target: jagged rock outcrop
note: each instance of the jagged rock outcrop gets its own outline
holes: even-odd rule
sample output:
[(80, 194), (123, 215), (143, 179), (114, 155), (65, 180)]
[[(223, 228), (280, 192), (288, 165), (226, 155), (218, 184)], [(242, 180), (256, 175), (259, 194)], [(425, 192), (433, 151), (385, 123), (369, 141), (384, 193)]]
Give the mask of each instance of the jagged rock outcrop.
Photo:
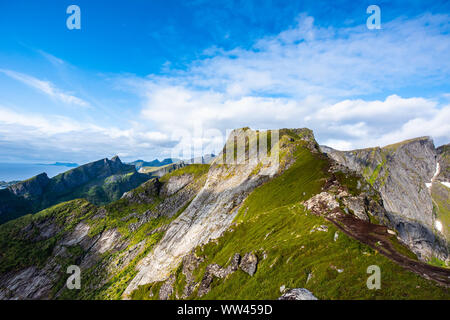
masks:
[(302, 288), (296, 288), (288, 291), (278, 298), (278, 300), (318, 300), (309, 290)]
[[(125, 291), (124, 296), (128, 296), (141, 285), (166, 280), (187, 254), (194, 248), (220, 236), (230, 225), (237, 213), (240, 206), (249, 193), (266, 181), (280, 172), (284, 168), (276, 163), (271, 163), (269, 156), (258, 152), (256, 138), (260, 134), (250, 129), (246, 128), (233, 131), (227, 141), (226, 148), (218, 156), (211, 165), (205, 185), (195, 198), (180, 216), (171, 223), (164, 236), (150, 255), (143, 259), (137, 266), (138, 272)], [(223, 164), (220, 162), (227, 156), (226, 151), (235, 150), (234, 145), (235, 138), (238, 141), (247, 141), (241, 145), (238, 144), (235, 159), (237, 165)], [(277, 154), (277, 149), (282, 143), (272, 146), (272, 154)], [(287, 144), (284, 148), (289, 148), (293, 146)], [(266, 164), (258, 167), (261, 162)]]
[(121, 199), (127, 199), (129, 202), (139, 204), (149, 204), (154, 202), (157, 195), (159, 195), (162, 183), (161, 185), (160, 181), (156, 177), (144, 183), (139, 189), (133, 190), (126, 192), (122, 195)]
[(256, 255), (252, 253), (246, 253), (242, 259), (239, 265), (240, 269), (252, 276), (255, 274), (257, 268), (258, 260)]
[[(42, 217), (38, 215), (25, 225), (17, 233), (18, 241), (26, 242), (30, 247), (39, 247), (44, 241), (49, 241), (51, 253), (42, 266), (32, 265), (0, 274), (0, 299), (45, 299), (57, 297), (61, 292), (53, 292), (60, 286), (60, 291), (64, 291), (64, 284), (60, 280), (66, 276), (65, 268), (70, 260), (80, 267), (82, 274), (89, 272), (93, 278), (88, 285), (81, 281), (85, 294), (103, 287), (120, 270), (126, 267), (147, 248), (152, 234), (164, 232), (168, 225), (163, 225), (149, 231), (142, 241), (129, 247), (129, 239), (125, 238), (117, 229), (105, 226), (98, 231), (93, 230), (112, 214), (109, 207), (98, 208), (83, 200), (75, 200), (59, 207), (50, 208), (50, 215)], [(122, 224), (126, 224), (131, 234), (135, 234), (147, 223), (160, 217), (170, 218), (183, 208), (197, 194), (204, 184), (205, 179), (191, 174), (170, 176), (163, 184), (156, 179), (148, 181), (122, 198), (119, 202), (123, 209), (128, 205), (146, 205), (154, 207), (143, 212), (133, 211), (117, 220)], [(170, 278), (161, 289), (160, 297), (165, 300), (171, 295), (173, 283)]]
[(210, 289), (210, 286), (212, 282), (214, 277), (224, 279), (237, 270), (238, 270), (241, 259), (240, 255), (236, 253), (232, 258), (230, 264), (225, 269), (217, 264), (211, 264), (207, 266), (205, 273), (199, 286), (199, 289), (197, 293), (198, 296), (201, 297), (208, 293)]
[(160, 300), (168, 300), (171, 295), (172, 295), (173, 291), (173, 285), (175, 281), (175, 276), (173, 275), (171, 275), (162, 285), (159, 292), (159, 296)]
[(186, 284), (183, 290), (183, 294), (182, 294), (181, 298), (184, 299), (190, 296), (194, 291), (197, 285), (193, 272), (198, 268), (199, 264), (203, 262), (203, 258), (196, 256), (195, 252), (192, 252), (185, 256), (182, 261), (183, 265), (182, 270), (183, 275), (186, 277)]
[(366, 179), (381, 195), (386, 212), (388, 226), (397, 230), (400, 238), (407, 245), (422, 259), (428, 259), (434, 256), (445, 261), (449, 259), (447, 241), (435, 227), (435, 216), (433, 212), (433, 203), (430, 189), (433, 177), (437, 174), (439, 167), (437, 153), (432, 140), (428, 137), (424, 137), (406, 141), (381, 148), (373, 148), (350, 151), (339, 151), (326, 147), (321, 147), (322, 151), (339, 163), (363, 175)]
[[(193, 165), (147, 181), (110, 204), (99, 207), (82, 200), (66, 202), (34, 215), (30, 215), (0, 226), (0, 299), (45, 299), (49, 298), (78, 299), (180, 299), (205, 297), (218, 298), (276, 298), (283, 293), (282, 299), (317, 299), (307, 289), (286, 290), (286, 286), (296, 287), (302, 284), (322, 298), (359, 298), (361, 292), (354, 288), (339, 290), (348, 280), (348, 273), (357, 269), (356, 278), (365, 278), (366, 254), (377, 264), (399, 273), (398, 279), (390, 278), (394, 285), (387, 291), (376, 293), (388, 298), (393, 291), (402, 297), (403, 288), (423, 286), (424, 295), (415, 291), (413, 297), (421, 297), (438, 292), (438, 297), (447, 297), (445, 292), (423, 279), (430, 279), (442, 286), (448, 286), (448, 271), (416, 260), (413, 254), (396, 240), (401, 233), (380, 225), (394, 226), (393, 214), (410, 223), (412, 219), (387, 211), (381, 189), (386, 183), (412, 183), (396, 175), (406, 174), (418, 180), (433, 164), (420, 164), (423, 156), (417, 153), (422, 147), (427, 148), (427, 143), (413, 147), (411, 152), (400, 144), (368, 154), (361, 151), (364, 161), (360, 162), (358, 153), (352, 157), (330, 149), (328, 153), (342, 158), (340, 163), (320, 152), (311, 131), (306, 129), (280, 130), (279, 144), (271, 144), (271, 153), (282, 155), (276, 165), (257, 151), (255, 141), (256, 132), (246, 128), (235, 131), (236, 140), (244, 141), (244, 149), (234, 148), (234, 137), (226, 145), (233, 143), (233, 147), (224, 149), (211, 165)], [(82, 273), (82, 289), (76, 292), (65, 288), (66, 267), (72, 264), (80, 266)], [(437, 207), (436, 194), (445, 195), (439, 188), (445, 188), (442, 172), (433, 176), (431, 188), (427, 188), (430, 178), (421, 179)], [(331, 272), (343, 281), (331, 281), (329, 289), (318, 283)], [(417, 157), (418, 167), (408, 168), (408, 157)], [(438, 161), (444, 160), (447, 153), (438, 151)], [(235, 163), (222, 163), (223, 158), (233, 158)], [(110, 167), (120, 167), (116, 158)], [(385, 195), (390, 195), (391, 188), (385, 188)], [(239, 286), (239, 292), (227, 290)], [(444, 197), (439, 205), (449, 203)], [(316, 267), (315, 261), (321, 262), (322, 267)], [(372, 297), (370, 292), (364, 292), (365, 297)], [(393, 266), (393, 261), (402, 267)]]

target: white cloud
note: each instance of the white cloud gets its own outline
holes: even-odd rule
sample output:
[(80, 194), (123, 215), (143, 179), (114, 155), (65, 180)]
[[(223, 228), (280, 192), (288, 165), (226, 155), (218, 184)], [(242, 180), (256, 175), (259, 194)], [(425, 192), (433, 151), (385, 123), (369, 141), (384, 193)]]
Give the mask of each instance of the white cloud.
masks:
[[(316, 129), (325, 138), (321, 143), (339, 150), (348, 150), (373, 146), (383, 146), (404, 140), (422, 136), (432, 136), (437, 144), (448, 143), (450, 139), (450, 105), (439, 105), (433, 101), (422, 98), (412, 98), (406, 99), (396, 96), (393, 100), (391, 96), (382, 101), (347, 100), (321, 109), (312, 118), (311, 122)], [(335, 116), (330, 110), (344, 112), (349, 118), (356, 117), (363, 122), (347, 124), (346, 117)], [(369, 108), (366, 116), (360, 112), (364, 107)], [(333, 136), (345, 137), (345, 140), (334, 139)], [(372, 108), (380, 110), (379, 115), (373, 112)], [(343, 111), (341, 108), (342, 104), (346, 106)], [(417, 101), (422, 102), (417, 105)], [(418, 106), (423, 106), (421, 110)], [(403, 117), (400, 116), (403, 111)]]
[(447, 56), (450, 49), (450, 20), (448, 16), (427, 14), (414, 19), (399, 19), (384, 23), (382, 30), (374, 32), (362, 26), (340, 29), (316, 27), (313, 18), (301, 14), (295, 26), (275, 36), (261, 39), (249, 50), (238, 48), (226, 51), (216, 47), (206, 51), (207, 57), (194, 63), (185, 71), (177, 70), (167, 71), (165, 76), (151, 75), (144, 79), (125, 79), (140, 89), (143, 99), (142, 117), (152, 122), (160, 131), (168, 133), (178, 129), (191, 130), (200, 123), (206, 128), (228, 129), (246, 126), (260, 128), (301, 127), (306, 126), (314, 129), (320, 143), (329, 143), (336, 147), (346, 149), (389, 143), (419, 135), (431, 135), (441, 141), (450, 140), (445, 109), (437, 100), (420, 97), (404, 98), (396, 94), (386, 94), (385, 100), (357, 98), (381, 92), (393, 92), (405, 86), (430, 86), (450, 77), (450, 61)]
[(414, 118), (418, 116), (429, 114), (435, 109), (437, 102), (432, 101), (422, 98), (414, 98), (404, 99), (396, 95), (392, 95), (387, 97), (385, 101), (365, 101), (361, 99), (353, 100), (345, 100), (322, 109), (317, 112), (316, 116), (318, 120), (335, 121), (342, 121), (349, 120), (356, 121), (360, 119), (374, 119), (380, 118), (385, 122), (395, 122), (402, 121)]
[[(383, 29), (375, 32), (369, 30), (363, 25), (350, 28), (338, 29), (317, 27), (312, 17), (300, 15), (295, 26), (273, 37), (267, 37), (260, 40), (250, 49), (214, 50), (214, 56), (197, 61), (185, 72), (175, 70), (172, 77), (165, 77), (164, 82), (191, 87), (200, 87), (233, 95), (280, 94), (296, 98), (303, 98), (309, 95), (331, 96), (335, 98), (380, 92), (386, 89), (396, 89), (413, 80), (430, 83), (444, 79), (450, 75), (450, 62), (448, 58), (450, 42), (447, 34), (450, 28), (449, 17), (445, 15), (427, 15), (411, 20), (398, 19), (383, 24)], [(154, 76), (153, 80), (159, 83), (162, 79)]]
[(29, 75), (10, 70), (0, 69), (0, 72), (31, 87), (36, 89), (50, 97), (58, 100), (64, 103), (69, 104), (77, 105), (83, 107), (88, 107), (89, 103), (80, 98), (65, 92), (55, 87), (51, 82), (38, 79)]
[[(438, 141), (447, 143), (450, 139), (450, 108), (435, 99), (420, 97), (402, 97), (399, 90), (406, 88), (429, 88), (448, 81), (450, 74), (450, 37), (450, 20), (448, 15), (427, 15), (408, 20), (400, 19), (383, 23), (383, 30), (370, 31), (363, 25), (356, 27), (339, 29), (317, 27), (312, 17), (301, 15), (293, 27), (274, 36), (262, 38), (249, 49), (236, 48), (228, 51), (220, 48), (211, 48), (184, 70), (173, 70), (169, 61), (164, 68), (164, 76), (152, 75), (142, 78), (120, 75), (116, 88), (128, 88), (142, 97), (142, 109), (133, 122), (123, 119), (126, 129), (111, 128), (55, 116), (41, 117), (0, 108), (0, 148), (13, 152), (16, 144), (42, 153), (57, 149), (60, 154), (80, 153), (92, 160), (106, 156), (111, 152), (134, 157), (153, 157), (158, 154), (170, 157), (175, 141), (192, 134), (194, 140), (212, 147), (221, 147), (223, 142), (220, 136), (227, 129), (248, 126), (255, 128), (309, 127), (314, 130), (319, 142), (343, 150), (388, 144), (417, 136), (431, 135)], [(66, 103), (82, 105), (87, 102), (56, 88), (53, 84), (11, 70), (0, 71), (52, 97)], [(53, 56), (46, 57), (55, 64), (63, 63)], [(200, 125), (204, 131), (210, 130), (206, 137), (201, 135)], [(2, 142), (12, 142), (5, 146)], [(376, 96), (384, 98), (366, 98)]]
[[(35, 157), (48, 160), (55, 160), (55, 154), (59, 155), (60, 159), (73, 160), (82, 162), (88, 159), (93, 160), (117, 154), (126, 155), (134, 155), (139, 154), (153, 157), (163, 147), (171, 143), (167, 135), (156, 131), (147, 131), (143, 128), (133, 127), (124, 130), (112, 127), (104, 127), (88, 122), (81, 122), (60, 116), (44, 116), (37, 114), (19, 112), (0, 106), (0, 148), (3, 152), (0, 156), (0, 161), (7, 159), (17, 159), (24, 158), (24, 153), (30, 158)], [(15, 146), (21, 146), (18, 150)]]

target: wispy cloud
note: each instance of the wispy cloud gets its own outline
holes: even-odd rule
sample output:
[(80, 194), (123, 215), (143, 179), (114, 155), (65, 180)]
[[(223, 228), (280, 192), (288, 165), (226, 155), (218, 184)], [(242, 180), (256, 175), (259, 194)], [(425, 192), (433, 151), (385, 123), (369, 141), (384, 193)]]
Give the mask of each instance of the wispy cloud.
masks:
[(217, 48), (206, 50), (203, 58), (194, 62), (186, 71), (176, 70), (163, 77), (151, 75), (148, 79), (154, 83), (183, 86), (187, 88), (221, 92), (233, 97), (249, 95), (282, 95), (296, 99), (300, 99), (310, 95), (319, 95), (336, 98), (351, 97), (382, 92), (386, 90), (393, 90), (412, 84), (413, 80), (424, 85), (430, 85), (450, 77), (450, 61), (447, 56), (450, 49), (450, 17), (446, 15), (434, 15), (429, 14), (413, 19), (399, 19), (383, 24), (383, 29), (375, 31), (367, 29), (364, 24), (356, 27), (335, 29), (331, 27), (325, 28), (316, 26), (312, 17), (300, 15), (293, 27), (274, 36), (262, 38), (249, 49), (236, 48), (228, 51)]
[[(450, 141), (450, 128), (438, 120), (446, 116), (446, 107), (433, 99), (421, 97), (404, 98), (393, 93), (406, 87), (421, 89), (432, 88), (443, 81), (450, 79), (450, 61), (447, 56), (450, 51), (450, 17), (446, 15), (435, 15), (427, 14), (413, 19), (399, 19), (384, 23), (382, 30), (372, 32), (364, 26), (337, 29), (317, 27), (312, 17), (300, 15), (293, 27), (274, 36), (262, 38), (249, 49), (238, 48), (227, 51), (217, 48), (208, 49), (203, 58), (194, 62), (187, 70), (170, 70), (164, 76), (150, 75), (146, 78), (128, 78), (123, 81), (139, 89), (143, 98), (142, 117), (164, 132), (170, 132), (182, 128), (192, 131), (196, 124), (202, 123), (205, 128), (229, 129), (246, 125), (258, 128), (270, 128), (307, 126), (315, 130), (320, 142), (345, 149), (388, 143), (417, 135), (433, 135), (440, 143)], [(377, 93), (382, 99), (366, 98)], [(439, 123), (439, 130), (430, 125)], [(413, 130), (413, 123), (422, 124)]]
[(24, 153), (29, 153), (27, 158), (44, 159), (50, 161), (54, 159), (73, 159), (80, 162), (97, 159), (118, 154), (141, 155), (151, 157), (160, 152), (161, 148), (169, 148), (173, 143), (165, 133), (147, 130), (137, 124), (131, 124), (129, 128), (125, 129), (101, 126), (92, 122), (81, 122), (64, 116), (50, 115), (43, 116), (38, 113), (26, 113), (15, 111), (0, 105), (0, 148), (2, 152), (0, 156), (0, 162), (9, 159), (24, 159)]
[(61, 59), (49, 53), (42, 50), (37, 50), (38, 53), (42, 55), (45, 59), (51, 63), (56, 66), (64, 65), (65, 64), (64, 60)]
[(36, 89), (45, 94), (51, 98), (56, 99), (66, 104), (75, 105), (83, 107), (90, 107), (88, 102), (69, 93), (63, 91), (55, 87), (51, 82), (42, 80), (29, 75), (11, 70), (0, 69), (0, 72), (35, 89)]
[[(258, 128), (308, 127), (314, 130), (319, 142), (342, 150), (387, 144), (417, 136), (430, 135), (436, 139), (436, 144), (448, 143), (450, 139), (450, 107), (447, 100), (448, 85), (433, 99), (427, 91), (450, 81), (450, 36), (450, 16), (426, 14), (412, 19), (399, 19), (383, 23), (381, 30), (369, 31), (364, 25), (348, 28), (318, 27), (311, 16), (300, 15), (292, 27), (274, 36), (262, 38), (248, 49), (238, 48), (227, 50), (220, 48), (210, 48), (183, 70), (173, 69), (170, 64), (166, 65), (163, 75), (153, 74), (143, 77), (107, 74), (110, 79), (117, 79), (116, 87), (140, 99), (140, 109), (120, 114), (123, 128), (97, 124), (95, 115), (87, 122), (49, 115), (37, 116), (0, 108), (0, 149), (20, 155), (15, 148), (19, 144), (25, 150), (44, 155), (67, 155), (67, 161), (72, 157), (85, 157), (91, 160), (117, 153), (133, 157), (171, 156), (171, 149), (184, 132), (194, 135), (199, 124), (206, 131), (223, 133), (228, 129), (247, 126)], [(87, 102), (57, 88), (52, 83), (10, 70), (0, 70), (5, 74), (65, 103), (86, 106)], [(207, 144), (213, 142), (222, 147), (214, 135), (210, 137), (193, 137)], [(58, 66), (61, 62), (50, 54), (47, 59)], [(400, 94), (407, 87), (410, 94)]]

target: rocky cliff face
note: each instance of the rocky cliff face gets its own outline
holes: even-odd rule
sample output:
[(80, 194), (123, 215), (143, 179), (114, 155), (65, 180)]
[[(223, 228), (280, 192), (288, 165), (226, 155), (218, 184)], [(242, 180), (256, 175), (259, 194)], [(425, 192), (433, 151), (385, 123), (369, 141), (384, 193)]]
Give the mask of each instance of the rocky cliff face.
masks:
[[(224, 152), (220, 153), (211, 166), (205, 185), (185, 211), (170, 225), (165, 234), (152, 253), (140, 262), (138, 266), (139, 272), (127, 288), (124, 295), (128, 296), (140, 286), (167, 279), (173, 270), (190, 251), (196, 247), (219, 237), (229, 227), (236, 215), (240, 206), (247, 195), (260, 185), (287, 167), (282, 168), (272, 164), (260, 167), (258, 159), (264, 163), (268, 163), (268, 155), (258, 154), (257, 144), (249, 142), (247, 147), (248, 158), (256, 160), (243, 161), (235, 160), (241, 164), (233, 165), (221, 164), (220, 160), (224, 158)], [(244, 141), (245, 137), (256, 138), (256, 132), (246, 129), (239, 129), (232, 132), (226, 145), (234, 144), (234, 139)], [(286, 145), (283, 151), (287, 151), (292, 145)]]
[[(449, 299), (450, 271), (420, 262), (414, 254), (398, 240), (408, 243), (423, 259), (429, 247), (436, 256), (439, 251), (432, 243), (426, 230), (414, 233), (414, 223), (432, 232), (437, 243), (439, 237), (433, 227), (443, 211), (431, 211), (432, 219), (415, 211), (418, 207), (428, 209), (420, 203), (427, 200), (425, 191), (436, 203), (435, 188), (445, 186), (440, 182), (442, 172), (434, 177), (436, 163), (429, 159), (434, 149), (429, 139), (418, 139), (392, 146), (346, 153), (325, 148), (330, 158), (320, 151), (311, 131), (307, 129), (281, 129), (278, 144), (269, 143), (270, 155), (260, 153), (254, 140), (260, 134), (245, 127), (234, 132), (237, 141), (245, 141), (244, 146), (234, 148), (234, 136), (226, 142), (233, 147), (224, 149), (211, 165), (193, 164), (170, 172), (159, 178), (150, 179), (111, 203), (99, 207), (83, 200), (64, 202), (33, 215), (28, 215), (0, 226), (0, 299), (193, 299), (277, 299), (283, 294), (284, 298), (299, 299), (304, 292), (320, 299), (428, 298)], [(369, 265), (377, 265), (388, 278), (380, 290), (365, 290), (366, 270)], [(70, 290), (65, 286), (69, 265), (78, 265), (82, 273), (81, 290)], [(224, 158), (233, 159), (233, 163), (221, 163)], [(439, 151), (438, 162), (447, 155)], [(280, 156), (274, 166), (274, 154)], [(448, 205), (448, 197), (439, 202)], [(425, 185), (432, 179), (431, 190)]]
[[(3, 252), (0, 256), (0, 299), (48, 299), (60, 297), (76, 298), (70, 294), (79, 294), (78, 298), (91, 296), (94, 291), (103, 288), (115, 276), (117, 277), (121, 270), (132, 269), (134, 260), (150, 249), (159, 235), (167, 229), (167, 222), (197, 194), (205, 181), (204, 171), (199, 174), (184, 174), (168, 177), (164, 182), (154, 179), (143, 184), (138, 188), (125, 194), (121, 200), (111, 205), (99, 208), (83, 200), (75, 200), (53, 207), (33, 216), (18, 218), (16, 223), (0, 226), (0, 247)], [(74, 264), (78, 265), (84, 276), (92, 278), (91, 283), (80, 292), (67, 290), (64, 281), (67, 277), (66, 268)], [(23, 247), (17, 252), (14, 247), (15, 243), (20, 241)], [(21, 255), (40, 256), (32, 261)], [(114, 294), (105, 289), (105, 295)], [(143, 229), (149, 231), (140, 235)]]
[(342, 152), (326, 147), (322, 147), (323, 151), (336, 161), (363, 175), (370, 184), (381, 193), (384, 206), (387, 212), (389, 226), (397, 230), (402, 241), (408, 245), (423, 260), (435, 257), (445, 261), (449, 259), (448, 241), (442, 231), (436, 228), (436, 215), (434, 211), (431, 190), (432, 185), (439, 172), (440, 165), (438, 161), (438, 154), (431, 139), (426, 137), (406, 141), (381, 148), (373, 148)]

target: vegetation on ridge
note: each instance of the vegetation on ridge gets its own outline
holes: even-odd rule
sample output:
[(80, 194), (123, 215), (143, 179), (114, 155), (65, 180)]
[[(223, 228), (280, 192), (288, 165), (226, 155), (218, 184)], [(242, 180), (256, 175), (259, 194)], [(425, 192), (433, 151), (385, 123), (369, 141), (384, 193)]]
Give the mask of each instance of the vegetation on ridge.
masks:
[[(448, 289), (443, 288), (411, 272), (404, 269), (369, 247), (345, 235), (327, 220), (309, 213), (302, 205), (303, 201), (320, 192), (330, 174), (328, 172), (328, 162), (321, 154), (313, 153), (302, 144), (295, 153), (296, 161), (286, 172), (254, 190), (244, 202), (232, 226), (223, 236), (196, 249), (195, 254), (205, 259), (194, 272), (195, 282), (201, 282), (207, 266), (214, 263), (226, 267), (235, 253), (244, 254), (252, 251), (258, 258), (257, 272), (251, 276), (239, 269), (224, 279), (214, 278), (210, 292), (202, 297), (197, 297), (198, 287), (188, 299), (275, 299), (281, 296), (281, 288), (307, 288), (320, 299), (449, 299)], [(132, 294), (133, 299), (158, 299), (162, 281), (142, 286)], [(381, 290), (369, 290), (366, 285), (367, 269), (369, 265), (378, 265), (381, 269)], [(186, 281), (181, 265), (174, 273), (176, 278), (171, 299), (181, 298)], [(358, 194), (357, 181), (343, 173), (338, 178), (354, 195)], [(413, 257), (412, 253), (400, 243), (395, 243), (396, 248), (405, 255)], [(324, 226), (328, 231), (312, 231), (319, 226)]]

